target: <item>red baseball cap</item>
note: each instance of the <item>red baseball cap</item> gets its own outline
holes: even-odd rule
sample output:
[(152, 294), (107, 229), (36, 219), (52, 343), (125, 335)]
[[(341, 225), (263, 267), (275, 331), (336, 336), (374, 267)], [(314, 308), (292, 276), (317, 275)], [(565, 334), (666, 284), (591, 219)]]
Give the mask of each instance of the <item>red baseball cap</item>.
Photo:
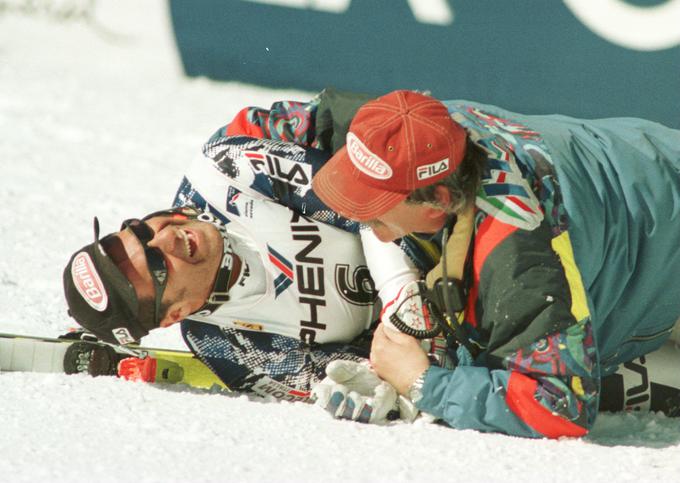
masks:
[(335, 154), (313, 178), (313, 188), (318, 197), (333, 210), (348, 218), (359, 221), (368, 221), (388, 211), (405, 199), (415, 189), (429, 185), (447, 176), (457, 168), (464, 157), (466, 133), (462, 127), (452, 119), (446, 107), (435, 98), (411, 91), (400, 90), (392, 92), (367, 103), (359, 109), (350, 126), (346, 139), (346, 145)]

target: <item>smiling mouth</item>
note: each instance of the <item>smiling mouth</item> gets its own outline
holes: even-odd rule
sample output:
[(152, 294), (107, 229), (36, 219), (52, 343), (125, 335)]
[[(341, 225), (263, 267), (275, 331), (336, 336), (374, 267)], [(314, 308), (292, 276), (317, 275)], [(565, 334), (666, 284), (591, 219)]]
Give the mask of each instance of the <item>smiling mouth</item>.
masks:
[(194, 234), (186, 231), (182, 229), (179, 229), (178, 232), (182, 238), (184, 247), (185, 254), (189, 259), (193, 258), (196, 253), (197, 249), (197, 243)]

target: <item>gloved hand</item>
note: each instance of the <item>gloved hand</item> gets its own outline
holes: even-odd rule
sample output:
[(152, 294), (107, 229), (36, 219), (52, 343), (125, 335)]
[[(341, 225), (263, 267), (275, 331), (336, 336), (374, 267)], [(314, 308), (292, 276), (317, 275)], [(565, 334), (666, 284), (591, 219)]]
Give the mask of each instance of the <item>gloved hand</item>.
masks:
[(419, 281), (415, 280), (407, 283), (400, 290), (394, 300), (386, 304), (380, 315), (381, 322), (387, 326), (398, 330), (419, 339), (428, 339), (433, 337), (442, 330), (433, 319), (432, 321), (431, 315), (421, 296), (421, 286)]
[(335, 418), (353, 420), (359, 422), (380, 424), (398, 418), (400, 413), (398, 401), (403, 399), (404, 412), (409, 422), (413, 420), (417, 414), (415, 407), (407, 400), (399, 396), (393, 386), (379, 378), (366, 362), (362, 363), (344, 360), (334, 360), (326, 368), (327, 377), (313, 388), (312, 393), (316, 405), (323, 408)]
[(424, 302), (421, 293), (425, 289), (421, 282), (415, 280), (407, 283), (401, 288), (395, 299), (385, 305), (380, 315), (380, 319), (384, 326), (418, 338), (422, 349), (436, 361), (437, 365), (447, 368), (453, 368), (455, 364), (448, 353), (446, 338)]

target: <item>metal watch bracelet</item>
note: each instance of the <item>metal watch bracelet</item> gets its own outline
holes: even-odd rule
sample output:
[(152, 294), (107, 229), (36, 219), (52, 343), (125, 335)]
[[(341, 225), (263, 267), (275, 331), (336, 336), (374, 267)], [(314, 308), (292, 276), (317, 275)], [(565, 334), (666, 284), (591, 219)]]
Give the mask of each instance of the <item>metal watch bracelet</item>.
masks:
[(422, 390), (429, 367), (421, 373), (408, 389), (408, 397), (414, 404), (418, 402), (423, 396)]

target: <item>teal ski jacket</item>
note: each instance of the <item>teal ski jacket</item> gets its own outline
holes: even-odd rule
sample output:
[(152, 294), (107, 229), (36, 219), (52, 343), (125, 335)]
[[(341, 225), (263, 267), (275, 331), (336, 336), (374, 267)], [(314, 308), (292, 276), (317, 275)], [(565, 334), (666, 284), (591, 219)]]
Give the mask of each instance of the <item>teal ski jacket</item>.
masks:
[(658, 348), (666, 340), (680, 314), (680, 178), (680, 132), (655, 123), (637, 119), (580, 120), (562, 116), (527, 116), (468, 101), (445, 101), (453, 118), (464, 126), (473, 141), (488, 153), (488, 164), (478, 196), (468, 301), (464, 321), (482, 351), (474, 358), (464, 353), (455, 369), (429, 368), (418, 407), (453, 426), (533, 437), (582, 436), (596, 419), (599, 378), (615, 371), (617, 366)]

